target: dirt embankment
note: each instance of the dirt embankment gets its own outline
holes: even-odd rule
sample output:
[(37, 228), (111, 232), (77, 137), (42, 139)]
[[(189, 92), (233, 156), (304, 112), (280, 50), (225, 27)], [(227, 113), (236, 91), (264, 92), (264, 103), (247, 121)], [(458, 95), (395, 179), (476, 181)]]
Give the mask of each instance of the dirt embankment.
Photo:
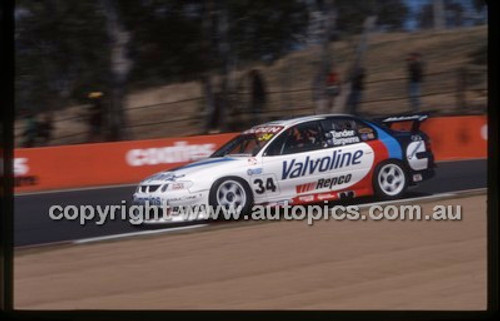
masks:
[[(475, 26), (439, 31), (429, 30), (411, 33), (403, 32), (375, 33), (370, 35), (367, 52), (364, 56), (364, 66), (366, 70), (366, 84), (359, 112), (372, 115), (382, 115), (410, 111), (407, 99), (406, 60), (407, 54), (414, 51), (422, 53), (426, 67), (426, 74), (422, 89), (422, 111), (436, 110), (445, 113), (456, 112), (456, 92), (458, 68), (467, 67), (470, 71), (466, 96), (468, 105), (465, 111), (484, 111), (487, 98), (486, 85), (487, 75), (485, 66), (473, 66), (470, 54), (482, 50), (487, 42), (487, 26)], [(203, 132), (202, 119), (203, 102), (197, 98), (203, 97), (199, 82), (192, 81), (136, 90), (132, 88), (126, 100), (127, 116), (131, 130), (131, 139), (143, 139), (195, 135)], [(309, 89), (315, 76), (319, 57), (319, 46), (312, 46), (306, 49), (294, 52), (280, 59), (271, 65), (257, 65), (265, 78), (269, 94), (266, 110), (271, 112), (263, 117), (278, 117), (313, 113), (312, 93)], [(86, 142), (89, 127), (86, 120), (79, 116), (89, 107), (81, 105), (74, 105), (59, 111), (54, 115), (55, 128), (51, 145), (70, 144)], [(345, 80), (348, 69), (352, 62), (360, 36), (353, 36), (331, 44), (331, 48), (341, 79)], [(244, 109), (249, 106), (249, 96), (242, 92), (249, 92), (249, 83), (245, 75), (248, 70), (254, 66), (237, 66), (241, 68), (231, 76), (231, 86), (240, 87), (239, 94), (232, 98), (235, 108)], [(24, 130), (25, 122), (20, 119), (15, 123), (16, 143), (21, 143), (20, 136)], [(344, 112), (339, 99), (333, 112)], [(402, 100), (386, 100), (400, 97)], [(247, 119), (241, 119), (241, 124)]]
[(15, 308), (22, 309), (355, 309), (380, 309), (473, 310), (486, 308), (486, 195), (424, 203), (424, 213), (429, 214), (435, 204), (463, 204), (463, 220), (452, 222), (402, 222), (374, 221), (356, 222), (338, 221), (318, 222), (312, 227), (303, 222), (283, 222), (263, 224), (233, 224), (231, 228), (211, 229), (183, 234), (139, 238), (35, 251), (18, 251), (15, 258)]

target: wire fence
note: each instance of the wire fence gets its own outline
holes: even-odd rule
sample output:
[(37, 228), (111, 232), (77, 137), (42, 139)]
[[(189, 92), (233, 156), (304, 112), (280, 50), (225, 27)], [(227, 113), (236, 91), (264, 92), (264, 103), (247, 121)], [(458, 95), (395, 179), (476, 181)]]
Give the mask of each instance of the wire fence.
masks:
[[(142, 138), (168, 136), (181, 136), (204, 133), (207, 114), (204, 107), (204, 97), (197, 96), (190, 98), (167, 102), (144, 105), (126, 107), (128, 122), (127, 129), (132, 132), (132, 138)], [(459, 68), (457, 69), (427, 73), (423, 84), (421, 97), (427, 109), (432, 109), (443, 114), (477, 112), (486, 110), (486, 70), (482, 68), (476, 69), (469, 69)], [(360, 113), (381, 115), (403, 110), (402, 106), (385, 106), (389, 102), (395, 102), (407, 100), (407, 77), (395, 77), (387, 79), (376, 79), (365, 82), (365, 88), (361, 105)], [(262, 113), (264, 120), (294, 115), (310, 114), (315, 112), (312, 87), (281, 89), (270, 88), (267, 92), (268, 101)], [(51, 140), (51, 146), (63, 143), (86, 143), (89, 132), (86, 116), (79, 114), (60, 117), (53, 120), (53, 125), (56, 133)], [(246, 120), (252, 116), (249, 101), (251, 94), (250, 90), (241, 90), (229, 94), (230, 110), (225, 112), (225, 116), (232, 119), (223, 119), (229, 122), (240, 122), (242, 126), (248, 127)], [(16, 139), (20, 139), (23, 134), (24, 124), (18, 123), (16, 127)], [(149, 129), (149, 133), (136, 134), (144, 128)], [(445, 109), (440, 106), (454, 106)], [(227, 128), (235, 130), (232, 126)]]

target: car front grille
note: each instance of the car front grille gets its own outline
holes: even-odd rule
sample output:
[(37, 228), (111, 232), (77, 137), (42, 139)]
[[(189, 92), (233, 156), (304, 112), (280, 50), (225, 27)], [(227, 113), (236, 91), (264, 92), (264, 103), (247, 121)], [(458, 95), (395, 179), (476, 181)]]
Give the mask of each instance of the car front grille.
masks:
[(140, 188), (140, 192), (144, 193), (148, 193), (157, 191), (160, 187), (162, 185), (158, 185), (154, 184), (156, 185), (141, 185)]
[(154, 192), (162, 185), (149, 185), (149, 192)]

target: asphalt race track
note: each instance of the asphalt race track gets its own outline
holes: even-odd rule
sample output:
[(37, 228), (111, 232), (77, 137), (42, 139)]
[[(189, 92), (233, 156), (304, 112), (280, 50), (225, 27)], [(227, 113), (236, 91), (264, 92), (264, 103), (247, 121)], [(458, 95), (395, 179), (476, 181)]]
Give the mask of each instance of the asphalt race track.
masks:
[[(135, 187), (130, 185), (125, 187), (115, 187), (46, 193), (19, 195), (15, 197), (14, 220), (14, 246), (29, 246), (111, 235), (137, 231), (138, 227), (122, 220), (108, 221), (103, 225), (97, 225), (92, 221), (83, 226), (76, 221), (52, 221), (48, 214), (49, 207), (56, 204), (61, 205), (121, 205), (123, 200), (130, 201)], [(469, 161), (447, 162), (439, 163), (434, 178), (415, 187), (411, 188), (407, 196), (409, 198), (448, 192), (480, 188), (485, 188), (487, 183), (487, 160), (471, 160)], [(364, 199), (359, 202), (370, 202), (374, 199)]]

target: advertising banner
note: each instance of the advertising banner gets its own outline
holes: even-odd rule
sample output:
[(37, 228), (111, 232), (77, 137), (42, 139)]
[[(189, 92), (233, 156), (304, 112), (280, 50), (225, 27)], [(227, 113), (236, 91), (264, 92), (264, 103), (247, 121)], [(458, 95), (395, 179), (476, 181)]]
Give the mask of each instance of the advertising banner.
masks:
[[(118, 142), (20, 149), (15, 150), (14, 168), (16, 193), (36, 191), (137, 183), (149, 175), (207, 157), (223, 144), (236, 135), (236, 133), (225, 134)], [(431, 137), (431, 147), (437, 161), (483, 158), (487, 157), (487, 116), (458, 116), (456, 117), (441, 117), (431, 118), (422, 123), (421, 129)]]

